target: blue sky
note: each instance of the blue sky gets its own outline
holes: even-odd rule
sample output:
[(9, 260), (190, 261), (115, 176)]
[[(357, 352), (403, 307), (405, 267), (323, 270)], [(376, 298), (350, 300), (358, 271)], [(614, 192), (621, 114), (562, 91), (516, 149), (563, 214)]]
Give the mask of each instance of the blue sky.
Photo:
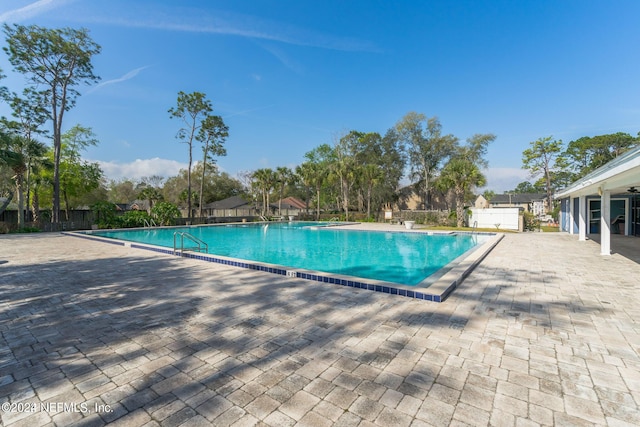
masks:
[[(464, 140), (475, 133), (494, 133), (498, 137), (489, 149), (488, 188), (502, 192), (529, 178), (521, 168), (521, 154), (531, 141), (551, 135), (566, 142), (582, 137), (621, 131), (636, 135), (640, 128), (640, 34), (637, 19), (640, 14), (640, 2), (634, 1), (367, 1), (353, 0), (293, 1), (43, 0), (1, 0), (0, 21), (54, 27), (87, 27), (93, 39), (102, 46), (102, 53), (94, 59), (94, 72), (103, 79), (99, 85), (83, 89), (76, 107), (65, 116), (66, 129), (77, 123), (93, 128), (101, 144), (85, 153), (85, 158), (100, 162), (109, 178), (174, 175), (187, 162), (187, 147), (175, 139), (180, 123), (170, 119), (167, 110), (175, 105), (178, 91), (205, 93), (230, 128), (226, 156), (218, 160), (220, 168), (232, 174), (267, 167), (300, 165), (305, 153), (349, 130), (383, 133), (411, 110), (440, 118), (444, 131)], [(16, 91), (25, 79), (11, 73), (11, 67), (2, 51), (0, 66), (9, 76), (1, 83)], [(9, 114), (3, 105), (0, 114)]]

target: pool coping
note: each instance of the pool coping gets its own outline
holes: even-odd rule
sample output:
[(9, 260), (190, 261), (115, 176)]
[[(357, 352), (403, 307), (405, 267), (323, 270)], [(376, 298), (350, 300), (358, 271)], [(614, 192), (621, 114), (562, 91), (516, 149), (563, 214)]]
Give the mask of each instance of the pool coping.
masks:
[[(504, 233), (433, 231), (421, 229), (404, 230), (386, 229), (375, 230), (349, 227), (360, 223), (346, 223), (344, 224), (333, 224), (327, 227), (345, 227), (351, 230), (403, 233), (420, 233), (429, 235), (438, 234), (455, 234), (490, 235), (488, 240), (466, 252), (415, 286), (410, 286), (378, 280), (298, 268), (290, 268), (285, 266), (206, 253), (174, 250), (170, 248), (103, 237), (91, 234), (105, 230), (93, 230), (61, 232), (65, 235), (92, 240), (135, 249), (147, 250), (160, 253), (236, 267), (249, 269), (289, 277), (373, 291), (433, 302), (443, 302), (464, 280), (473, 270), (504, 237)], [(241, 224), (246, 223), (231, 223), (222, 225)], [(170, 228), (185, 228), (183, 227), (166, 227)]]

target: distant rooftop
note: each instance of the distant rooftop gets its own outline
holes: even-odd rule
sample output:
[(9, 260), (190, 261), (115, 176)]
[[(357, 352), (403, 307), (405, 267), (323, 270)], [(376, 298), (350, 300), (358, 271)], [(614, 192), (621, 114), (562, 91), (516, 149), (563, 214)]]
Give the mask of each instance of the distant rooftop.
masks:
[(488, 203), (510, 204), (508, 203), (517, 204), (529, 203), (533, 201), (539, 201), (543, 200), (547, 197), (545, 193), (522, 193), (520, 194), (502, 194), (493, 196)]

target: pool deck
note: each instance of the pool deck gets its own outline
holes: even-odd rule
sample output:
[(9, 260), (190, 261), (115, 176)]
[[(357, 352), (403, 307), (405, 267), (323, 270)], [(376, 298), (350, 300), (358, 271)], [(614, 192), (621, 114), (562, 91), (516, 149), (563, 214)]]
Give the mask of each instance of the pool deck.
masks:
[(0, 415), (2, 426), (69, 425), (177, 426), (234, 425), (304, 426), (581, 425), (640, 426), (640, 264), (618, 253), (602, 258), (596, 241), (577, 242), (577, 237), (561, 233), (508, 234), (443, 304), (437, 304), (374, 292), (283, 277), (49, 233), (0, 236)]

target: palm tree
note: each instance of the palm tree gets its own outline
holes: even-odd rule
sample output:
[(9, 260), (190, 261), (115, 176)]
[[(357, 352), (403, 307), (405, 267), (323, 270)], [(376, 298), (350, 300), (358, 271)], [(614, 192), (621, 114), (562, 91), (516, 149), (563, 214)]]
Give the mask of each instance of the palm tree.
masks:
[(469, 158), (458, 156), (451, 159), (444, 167), (438, 180), (439, 185), (444, 189), (453, 189), (456, 201), (457, 227), (463, 227), (464, 211), (464, 201), (465, 195), (475, 187), (485, 185), (486, 179), (476, 164), (472, 162)]
[(46, 150), (46, 146), (40, 142), (22, 137), (17, 135), (12, 135), (3, 133), (0, 137), (0, 160), (8, 166), (12, 171), (16, 190), (18, 210), (18, 227), (23, 228), (25, 224), (25, 215), (24, 217), (25, 205), (24, 196), (25, 190), (24, 186), (26, 177), (32, 168), (34, 160), (43, 157)]
[(307, 161), (301, 165), (299, 174), (300, 173), (303, 180), (306, 183), (315, 190), (316, 204), (316, 220), (319, 220), (320, 216), (321, 202), (321, 191), (328, 176), (328, 169), (324, 163), (316, 163), (311, 161)]
[(291, 182), (293, 177), (293, 173), (289, 168), (285, 167), (276, 167), (276, 181), (278, 185), (279, 193), (278, 210), (278, 214), (281, 215), (281, 204), (284, 190), (285, 186)]
[(273, 189), (277, 180), (276, 174), (272, 169), (268, 168), (257, 169), (252, 175), (252, 177), (256, 182), (256, 186), (261, 190), (262, 194), (263, 202), (262, 210), (263, 216), (267, 214), (269, 210), (270, 200), (269, 202), (270, 193)]
[(163, 200), (163, 197), (159, 189), (152, 186), (145, 186), (141, 191), (138, 197), (144, 200), (148, 200), (149, 204), (148, 213), (150, 214), (153, 207), (154, 202)]
[(380, 181), (384, 176), (383, 172), (380, 166), (373, 164), (365, 164), (360, 169), (360, 175), (366, 190), (367, 218), (371, 218), (371, 202), (373, 190), (374, 188)]

